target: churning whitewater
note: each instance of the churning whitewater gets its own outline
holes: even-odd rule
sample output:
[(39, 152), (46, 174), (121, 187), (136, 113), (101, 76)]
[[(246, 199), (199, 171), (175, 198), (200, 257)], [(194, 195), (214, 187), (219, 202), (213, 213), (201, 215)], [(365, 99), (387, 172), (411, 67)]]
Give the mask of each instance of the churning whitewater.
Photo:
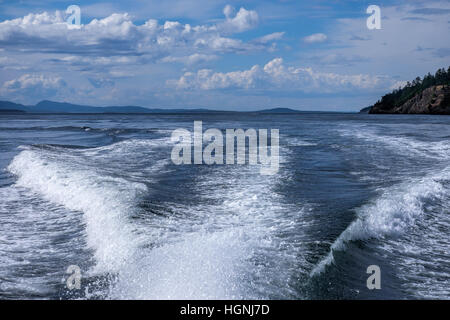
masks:
[[(3, 115), (0, 127), (0, 279), (0, 298), (137, 299), (284, 299), (447, 298), (450, 294), (450, 166), (450, 118), (423, 116), (419, 125), (415, 116), (369, 119), (369, 115), (323, 114), (268, 115), (202, 114), (198, 115), (72, 115)], [(175, 165), (170, 158), (172, 148), (171, 131), (177, 128), (190, 126), (200, 116), (205, 127), (230, 128), (278, 128), (280, 133), (280, 167), (275, 175), (260, 175), (260, 165)], [(383, 275), (381, 290), (368, 290), (366, 286), (368, 265), (379, 265)], [(79, 266), (81, 273), (81, 290), (68, 290), (65, 281), (69, 265)]]

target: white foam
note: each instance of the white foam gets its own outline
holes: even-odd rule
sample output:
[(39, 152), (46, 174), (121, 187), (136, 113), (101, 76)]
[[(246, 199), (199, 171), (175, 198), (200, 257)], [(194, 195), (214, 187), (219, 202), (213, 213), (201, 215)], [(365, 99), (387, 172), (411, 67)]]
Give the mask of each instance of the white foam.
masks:
[(95, 148), (83, 150), (82, 152), (87, 155), (92, 156), (96, 156), (100, 154), (116, 155), (120, 157), (127, 156), (133, 152), (146, 153), (144, 154), (150, 153), (155, 151), (155, 147), (162, 147), (174, 144), (170, 141), (170, 137), (163, 137), (156, 139), (129, 139), (112, 144)]
[(171, 208), (173, 214), (171, 219), (158, 221), (161, 234), (153, 247), (141, 251), (125, 270), (121, 272), (119, 280), (111, 290), (109, 297), (127, 299), (261, 299), (273, 296), (282, 297), (296, 296), (296, 292), (289, 284), (294, 268), (302, 269), (298, 264), (302, 261), (299, 252), (303, 247), (293, 245), (277, 237), (277, 232), (289, 232), (297, 227), (293, 214), (301, 215), (282, 203), (282, 199), (271, 190), (278, 183), (280, 176), (260, 176), (258, 166), (218, 166), (208, 169), (208, 173), (195, 176), (196, 196), (200, 197), (199, 201), (187, 207), (178, 203)]
[(86, 224), (88, 246), (95, 250), (95, 258), (97, 262), (96, 272), (114, 272), (120, 269), (134, 253), (136, 246), (132, 228), (126, 221), (128, 215), (132, 212), (135, 199), (140, 193), (146, 190), (145, 185), (107, 176), (97, 175), (95, 172), (69, 162), (59, 161), (54, 157), (47, 157), (41, 152), (37, 150), (25, 150), (16, 156), (7, 169), (18, 177), (16, 185), (27, 188), (42, 195), (47, 200), (62, 205), (71, 210), (83, 211)]
[(248, 297), (259, 298), (250, 292), (246, 292), (244, 280), (241, 276), (244, 268), (243, 262), (251, 253), (243, 240), (244, 235), (238, 230), (232, 229), (221, 232), (212, 232), (184, 234), (182, 240), (164, 244), (159, 247), (144, 251), (121, 272), (120, 279), (111, 291), (110, 298), (129, 299), (241, 299)]
[[(0, 188), (0, 279), (0, 291), (4, 294), (16, 298), (21, 296), (34, 297), (32, 296), (47, 297), (52, 295), (54, 290), (54, 283), (59, 281), (59, 275), (64, 269), (58, 263), (62, 261), (79, 261), (80, 256), (85, 254), (85, 239), (80, 215), (61, 206), (55, 205), (42, 199), (27, 189), (12, 185)], [(50, 265), (46, 261), (56, 261)]]
[(429, 141), (421, 141), (411, 138), (400, 136), (394, 136), (377, 133), (370, 129), (366, 128), (362, 130), (359, 128), (352, 130), (345, 129), (337, 131), (344, 136), (352, 136), (372, 143), (374, 142), (386, 146), (395, 152), (399, 153), (402, 155), (412, 154), (414, 156), (419, 156), (436, 159), (448, 159), (450, 156), (450, 144), (446, 141), (437, 141), (433, 142)]
[(281, 144), (286, 144), (286, 146), (295, 147), (317, 146), (317, 143), (312, 142), (302, 139), (298, 137), (294, 137), (282, 136), (280, 137), (281, 141)]
[(351, 241), (356, 240), (363, 240), (371, 238), (379, 238), (388, 236), (393, 237), (401, 235), (416, 223), (417, 219), (422, 219), (424, 213), (423, 208), (425, 201), (432, 199), (444, 197), (448, 191), (443, 185), (442, 181), (450, 179), (450, 166), (438, 174), (434, 173), (420, 179), (408, 181), (386, 189), (382, 193), (375, 201), (364, 206), (358, 210), (356, 220), (335, 240), (330, 249), (329, 253), (311, 272), (312, 276), (322, 273), (326, 266), (333, 262), (333, 251), (341, 251), (346, 249), (346, 244)]
[(26, 188), (41, 195), (44, 199), (63, 206), (71, 210), (83, 212), (86, 227), (87, 245), (94, 250), (96, 265), (92, 272), (103, 274), (116, 274), (115, 281), (108, 289), (108, 298), (137, 299), (230, 299), (281, 297), (296, 297), (297, 293), (289, 281), (302, 261), (301, 244), (279, 237), (278, 233), (287, 232), (298, 234), (297, 223), (303, 222), (298, 217), (302, 212), (283, 203), (283, 199), (273, 190), (281, 179), (288, 179), (281, 172), (273, 176), (260, 176), (258, 166), (228, 166), (202, 167), (206, 174), (195, 175), (194, 188), (201, 201), (189, 206), (178, 203), (169, 208), (171, 213), (166, 216), (138, 216), (143, 219), (133, 223), (129, 217), (134, 214), (141, 194), (147, 192), (145, 185), (128, 180), (137, 174), (130, 169), (125, 179), (110, 175), (120, 169), (114, 161), (129, 158), (138, 150), (164, 145), (165, 142), (128, 141), (109, 146), (85, 150), (78, 150), (26, 148), (15, 157), (7, 169), (17, 176), (16, 187)]

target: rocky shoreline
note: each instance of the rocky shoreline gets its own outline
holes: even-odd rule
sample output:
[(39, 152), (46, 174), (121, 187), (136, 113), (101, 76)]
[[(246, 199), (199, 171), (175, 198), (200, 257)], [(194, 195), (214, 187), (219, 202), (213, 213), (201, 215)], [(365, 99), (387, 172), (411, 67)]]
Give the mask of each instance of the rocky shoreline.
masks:
[(450, 85), (437, 85), (426, 89), (416, 95), (401, 105), (396, 107), (388, 104), (383, 104), (382, 102), (378, 102), (371, 107), (361, 110), (361, 112), (365, 112), (371, 114), (427, 114), (446, 115), (450, 115)]

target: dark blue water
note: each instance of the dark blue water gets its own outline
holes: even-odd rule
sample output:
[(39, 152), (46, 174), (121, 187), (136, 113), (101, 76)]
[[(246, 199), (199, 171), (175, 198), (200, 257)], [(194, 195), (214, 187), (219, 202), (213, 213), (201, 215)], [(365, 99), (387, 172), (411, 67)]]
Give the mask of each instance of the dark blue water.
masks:
[[(450, 116), (382, 116), (351, 114), (299, 114), (291, 115), (233, 114), (177, 115), (0, 115), (0, 298), (211, 299), (253, 298), (258, 299), (361, 299), (450, 298), (450, 142)], [(170, 158), (172, 129), (183, 128), (193, 131), (193, 120), (203, 120), (203, 128), (275, 128), (280, 130), (280, 169), (276, 175), (261, 175), (257, 165), (174, 165)], [(69, 265), (78, 265), (82, 273), (82, 290), (67, 290), (65, 271)], [(381, 270), (381, 290), (369, 290), (366, 286), (368, 265), (378, 265)]]

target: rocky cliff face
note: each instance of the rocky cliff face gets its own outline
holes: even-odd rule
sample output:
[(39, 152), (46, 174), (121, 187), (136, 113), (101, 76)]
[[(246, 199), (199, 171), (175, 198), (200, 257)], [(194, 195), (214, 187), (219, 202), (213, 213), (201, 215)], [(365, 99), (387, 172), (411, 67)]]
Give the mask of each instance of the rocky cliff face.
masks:
[(372, 114), (446, 114), (450, 115), (450, 86), (446, 85), (438, 85), (426, 89), (409, 100), (400, 106), (396, 107), (378, 103), (373, 106), (369, 112)]

